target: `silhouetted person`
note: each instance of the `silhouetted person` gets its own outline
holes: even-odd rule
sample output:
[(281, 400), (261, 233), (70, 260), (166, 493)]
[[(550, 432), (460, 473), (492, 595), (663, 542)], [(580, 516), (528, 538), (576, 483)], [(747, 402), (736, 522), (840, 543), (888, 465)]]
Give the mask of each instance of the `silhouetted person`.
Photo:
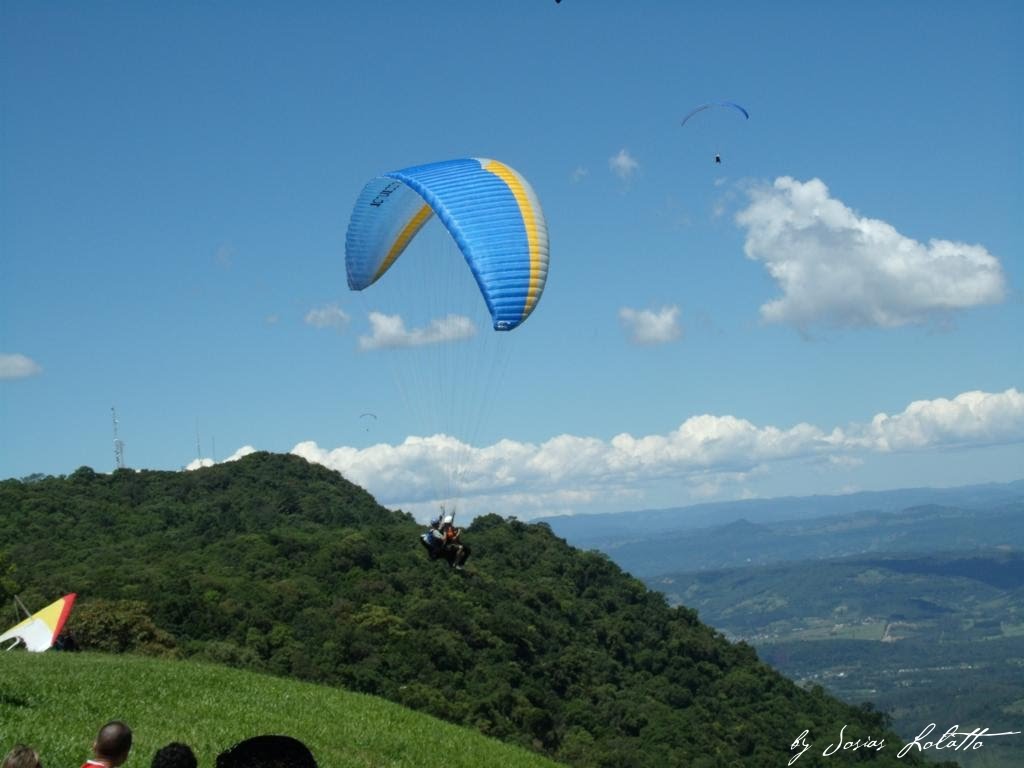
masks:
[(151, 768), (197, 768), (197, 759), (193, 751), (188, 745), (178, 742), (173, 742), (163, 747), (156, 752), (151, 763)]
[(35, 750), (26, 745), (18, 744), (9, 751), (0, 764), (0, 768), (42, 768), (42, 764), (38, 754)]
[(116, 768), (124, 763), (127, 759), (132, 746), (132, 731), (125, 723), (118, 721), (110, 721), (101, 728), (93, 745), (93, 758), (88, 760), (83, 764), (82, 768)]
[(239, 743), (221, 753), (216, 760), (216, 768), (317, 768), (317, 764), (311, 752), (302, 742), (288, 736), (264, 735), (251, 738)]

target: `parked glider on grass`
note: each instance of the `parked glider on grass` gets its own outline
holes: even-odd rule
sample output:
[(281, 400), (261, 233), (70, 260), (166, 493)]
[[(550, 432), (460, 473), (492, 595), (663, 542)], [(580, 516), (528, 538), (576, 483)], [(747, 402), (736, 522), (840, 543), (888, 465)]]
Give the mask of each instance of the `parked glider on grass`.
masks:
[(29, 652), (43, 652), (55, 644), (68, 617), (76, 597), (76, 593), (70, 593), (30, 616), (0, 635), (0, 643), (15, 641), (4, 650), (10, 650), (22, 643)]

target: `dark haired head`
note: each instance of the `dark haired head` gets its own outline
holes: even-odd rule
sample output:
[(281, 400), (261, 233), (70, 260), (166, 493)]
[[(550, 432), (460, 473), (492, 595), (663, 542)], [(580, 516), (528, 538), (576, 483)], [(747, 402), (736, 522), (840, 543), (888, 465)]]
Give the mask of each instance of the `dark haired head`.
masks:
[(163, 747), (155, 754), (151, 764), (151, 768), (197, 768), (197, 759), (191, 748), (186, 744), (175, 742)]

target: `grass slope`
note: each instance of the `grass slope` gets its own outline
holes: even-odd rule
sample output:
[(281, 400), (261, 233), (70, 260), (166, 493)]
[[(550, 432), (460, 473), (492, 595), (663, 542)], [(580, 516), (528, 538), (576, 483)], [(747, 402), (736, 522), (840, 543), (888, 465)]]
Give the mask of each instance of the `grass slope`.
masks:
[(323, 768), (388, 767), (443, 768), (503, 766), (510, 768), (541, 768), (558, 765), (545, 758), (371, 696), (207, 664), (166, 661), (124, 655), (0, 652), (0, 755), (20, 741), (39, 749), (45, 766), (78, 765), (90, 756), (89, 748), (99, 726), (111, 719), (122, 719), (134, 729), (135, 742), (127, 768), (149, 766), (156, 749), (171, 741), (190, 743), (203, 766), (213, 766), (217, 753), (239, 741), (258, 734), (288, 734), (306, 743)]

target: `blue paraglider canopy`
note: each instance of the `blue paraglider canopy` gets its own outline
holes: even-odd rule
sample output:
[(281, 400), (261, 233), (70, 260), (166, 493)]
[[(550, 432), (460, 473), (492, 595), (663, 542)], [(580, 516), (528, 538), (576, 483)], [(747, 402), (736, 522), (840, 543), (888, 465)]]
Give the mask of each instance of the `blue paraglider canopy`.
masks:
[(465, 158), (417, 166), (387, 173), (368, 182), (355, 203), (346, 237), (346, 266), (350, 290), (361, 291), (376, 282), (391, 266), (431, 216), (438, 216), (461, 250), (491, 314), (495, 331), (513, 330), (529, 316), (538, 303), (546, 281), (548, 265), (548, 238), (545, 220), (534, 191), (523, 177), (502, 162), (484, 158)]
[(745, 108), (733, 102), (726, 101), (720, 102), (710, 102), (699, 106), (690, 111), (681, 121), (681, 125), (685, 125), (689, 119), (701, 111), (714, 107), (721, 107), (734, 109), (743, 115), (745, 119), (749, 119), (749, 113)]

